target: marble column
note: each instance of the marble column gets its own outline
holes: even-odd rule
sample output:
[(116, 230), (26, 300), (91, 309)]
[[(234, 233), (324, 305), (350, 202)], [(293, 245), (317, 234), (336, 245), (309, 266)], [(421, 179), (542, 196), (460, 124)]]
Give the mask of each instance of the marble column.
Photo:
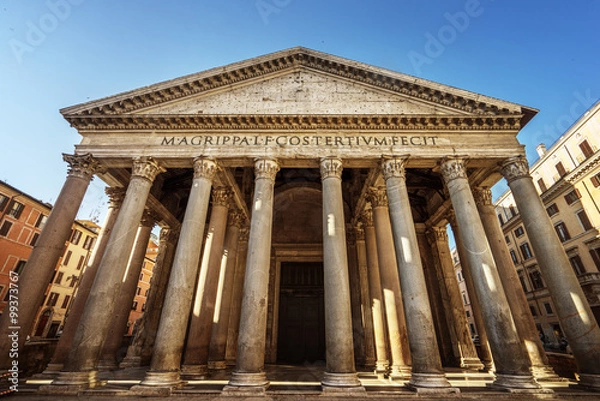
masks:
[(80, 280), (75, 297), (73, 301), (67, 317), (63, 332), (58, 341), (54, 354), (50, 363), (43, 374), (50, 374), (55, 375), (59, 373), (62, 368), (72, 344), (73, 339), (76, 331), (88, 297), (97, 273), (100, 262), (106, 248), (111, 233), (117, 218), (123, 199), (125, 192), (124, 188), (116, 187), (112, 187), (104, 189), (109, 199), (109, 204), (107, 214), (104, 223), (96, 241), (96, 243)]
[(347, 238), (346, 242), (347, 246), (349, 282), (350, 288), (353, 335), (355, 363), (360, 366), (364, 366), (365, 360), (364, 329), (362, 319), (361, 297), (360, 280), (356, 248), (356, 240), (354, 230), (350, 228), (346, 230)]
[(462, 272), (467, 290), (471, 303), (471, 308), (473, 313), (473, 317), (479, 338), (480, 350), (480, 359), (484, 366), (484, 370), (491, 372), (495, 370), (492, 355), (484, 322), (482, 310), (483, 305), (478, 300), (471, 272), (472, 270), (467, 257), (467, 252), (462, 241), (459, 228), (455, 218), (454, 211), (451, 211), (448, 219), (452, 229), (461, 266)]
[(140, 157), (133, 160), (132, 172), (129, 184), (123, 202), (97, 273), (97, 278), (94, 282), (87, 301), (76, 332), (70, 352), (65, 362), (63, 370), (50, 386), (59, 386), (62, 392), (78, 391), (83, 388), (95, 387), (99, 384), (95, 368), (110, 328), (109, 324), (122, 286), (123, 278), (136, 234), (152, 184), (156, 176), (164, 170), (156, 161), (148, 157)]
[(150, 364), (156, 335), (158, 328), (164, 300), (175, 253), (175, 245), (179, 236), (178, 229), (161, 228), (158, 250), (146, 303), (146, 309), (144, 313), (141, 317), (138, 326), (138, 330), (134, 333), (134, 337), (125, 357), (119, 366), (122, 368), (145, 366)]
[(134, 392), (143, 394), (147, 393), (152, 394), (152, 387), (161, 387), (172, 388), (181, 385), (180, 370), (181, 360), (192, 302), (195, 279), (198, 275), (201, 247), (213, 179), (218, 169), (217, 164), (212, 160), (202, 157), (197, 157), (193, 163), (194, 175), (172, 267), (155, 342), (150, 368), (140, 386), (134, 387)]
[(111, 319), (110, 328), (105, 342), (103, 346), (101, 357), (97, 365), (97, 370), (115, 370), (119, 367), (117, 359), (117, 354), (122, 345), (124, 337), (127, 331), (127, 325), (132, 305), (147, 251), (152, 229), (155, 223), (156, 216), (149, 210), (145, 210), (138, 231), (126, 271), (123, 277), (123, 281), (113, 315)]
[(0, 341), (0, 370), (7, 369), (12, 366), (11, 352), (12, 342), (5, 340), (15, 331), (14, 326), (19, 327), (18, 346), (22, 350), (26, 339), (33, 327), (36, 315), (40, 306), (43, 302), (46, 290), (54, 274), (57, 262), (64, 251), (65, 242), (69, 239), (75, 218), (89, 184), (94, 174), (103, 170), (98, 161), (88, 154), (84, 155), (69, 155), (63, 154), (63, 159), (70, 165), (67, 178), (43, 229), (34, 247), (22, 272), (18, 277), (18, 287), (27, 289), (27, 296), (19, 296), (18, 321), (14, 320), (10, 313), (3, 313), (0, 317), (0, 330), (2, 341)]
[(473, 191), (475, 200), (498, 270), (503, 287), (508, 300), (517, 331), (529, 356), (535, 378), (539, 381), (554, 381), (560, 379), (551, 366), (542, 344), (525, 294), (521, 285), (508, 248), (492, 202), (491, 190), (478, 188)]
[(231, 310), (230, 314), (226, 354), (226, 364), (235, 366), (238, 341), (241, 310), (243, 294), (243, 287), (245, 279), (245, 273), (248, 250), (248, 243), (249, 229), (246, 224), (240, 231), (240, 235), (237, 254), (233, 287), (233, 294), (231, 304)]
[(423, 393), (455, 393), (459, 390), (451, 387), (443, 371), (439, 354), (432, 315), (427, 292), (426, 283), (420, 257), (412, 213), (406, 184), (405, 171), (405, 158), (397, 157), (383, 160), (382, 169), (386, 185), (400, 281), (404, 304), (405, 314), (412, 360), (412, 374), (411, 379), (407, 386), (415, 391)]
[(227, 187), (218, 187), (213, 189), (211, 214), (202, 259), (200, 275), (198, 280), (188, 337), (184, 355), (184, 362), (182, 368), (182, 373), (191, 378), (202, 378), (208, 374), (208, 358), (216, 296), (221, 268), (228, 214), (232, 193)]
[(373, 216), (372, 209), (369, 208), (362, 213), (361, 218), (364, 229), (366, 250), (370, 303), (373, 321), (374, 343), (376, 360), (375, 365), (375, 372), (382, 374), (386, 373), (389, 365), (389, 361), (387, 357), (387, 351), (385, 315), (378, 258), (376, 233), (373, 222)]
[(269, 278), (275, 177), (279, 169), (278, 163), (271, 159), (257, 159), (254, 165), (255, 183), (249, 239), (245, 278), (242, 303), (238, 342), (236, 367), (228, 384), (223, 390), (227, 393), (241, 394), (250, 393), (263, 394), (269, 384), (264, 371), (264, 362), (265, 352)]
[(459, 157), (446, 157), (441, 164), (441, 172), (452, 202), (462, 241), (470, 267), (477, 299), (482, 306), (482, 312), (496, 370), (495, 387), (512, 391), (519, 390), (533, 390), (542, 388), (534, 379), (530, 371), (530, 363), (515, 327), (508, 303), (497, 270), (475, 203), (469, 184), (463, 159)]
[(378, 258), (385, 313), (388, 331), (389, 346), (391, 359), (387, 374), (392, 378), (410, 378), (410, 357), (407, 331), (397, 266), (397, 261), (393, 238), (387, 197), (385, 187), (370, 188), (368, 196), (373, 212), (374, 225), (376, 233)]
[(503, 164), (501, 172), (506, 179), (513, 195), (544, 279), (547, 285), (563, 330), (571, 348), (579, 369), (579, 385), (600, 391), (600, 332), (600, 328), (596, 322), (582, 289), (565, 253), (563, 246), (556, 234), (552, 223), (534, 186), (525, 157), (520, 156), (506, 160)]
[(430, 227), (430, 239), (437, 252), (444, 286), (448, 295), (449, 304), (445, 306), (450, 316), (450, 328), (455, 334), (458, 350), (459, 367), (466, 369), (480, 370), (485, 367), (480, 360), (471, 337), (463, 302), (460, 291), (449, 248), (447, 231), (446, 226), (442, 227)]
[(219, 280), (219, 288), (217, 297), (211, 336), (209, 355), (209, 369), (221, 370), (226, 368), (226, 363), (225, 359), (229, 321), (233, 291), (236, 261), (240, 230), (243, 224), (245, 218), (243, 214), (236, 210), (231, 210), (229, 214), (228, 224), (223, 251), (221, 265), (221, 276)]
[(368, 370), (374, 370), (376, 365), (374, 339), (373, 318), (371, 306), (371, 298), (369, 288), (368, 269), (367, 262), (365, 238), (364, 230), (356, 226), (355, 230), (356, 246), (357, 260), (359, 275), (361, 302), (361, 306), (364, 323), (364, 333), (365, 357), (364, 368)]
[(323, 390), (328, 392), (335, 391), (364, 391), (355, 369), (352, 335), (352, 320), (350, 304), (351, 301), (349, 283), (345, 228), (344, 207), (342, 193), (342, 160), (333, 157), (320, 159), (320, 168), (323, 192), (323, 242), (324, 276), (325, 327), (326, 337), (326, 368), (322, 382)]

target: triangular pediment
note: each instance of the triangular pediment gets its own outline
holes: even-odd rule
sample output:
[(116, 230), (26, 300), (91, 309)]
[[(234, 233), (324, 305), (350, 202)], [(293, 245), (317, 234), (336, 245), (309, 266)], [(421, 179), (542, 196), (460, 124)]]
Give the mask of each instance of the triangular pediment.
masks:
[(516, 118), (522, 125), (534, 116), (537, 110), (512, 103), (361, 63), (303, 48), (293, 48), (164, 82), (139, 89), (63, 109), (61, 113), (75, 126), (91, 117), (119, 119), (160, 118), (211, 116), (330, 116), (376, 116), (399, 117), (407, 116), (500, 117)]

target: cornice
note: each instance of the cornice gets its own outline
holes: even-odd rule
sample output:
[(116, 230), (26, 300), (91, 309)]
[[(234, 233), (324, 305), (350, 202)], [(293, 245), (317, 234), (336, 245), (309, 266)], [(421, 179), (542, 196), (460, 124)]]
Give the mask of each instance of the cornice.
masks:
[(562, 193), (566, 189), (571, 189), (573, 185), (589, 174), (591, 170), (595, 169), (596, 167), (600, 165), (600, 151), (599, 151), (578, 166), (572, 171), (570, 173), (563, 177), (546, 191), (541, 194), (542, 201), (545, 203), (555, 198)]
[(123, 114), (121, 115), (75, 115), (65, 117), (74, 128), (83, 131), (122, 130), (192, 130), (196, 129), (249, 130), (270, 130), (287, 129), (302, 130), (335, 129), (386, 130), (441, 130), (445, 131), (476, 130), (492, 130), (496, 131), (517, 130), (521, 128), (520, 115), (479, 116), (423, 115), (237, 115), (191, 115), (187, 114), (171, 115), (151, 115)]
[(113, 115), (128, 114), (141, 109), (230, 86), (243, 81), (263, 78), (284, 70), (292, 70), (302, 67), (358, 82), (442, 106), (477, 115), (505, 115), (510, 114), (525, 118), (524, 124), (538, 111), (514, 104), (398, 73), (302, 48), (297, 48), (284, 51), (169, 81), (99, 100), (62, 109), (61, 113), (67, 118), (77, 115)]

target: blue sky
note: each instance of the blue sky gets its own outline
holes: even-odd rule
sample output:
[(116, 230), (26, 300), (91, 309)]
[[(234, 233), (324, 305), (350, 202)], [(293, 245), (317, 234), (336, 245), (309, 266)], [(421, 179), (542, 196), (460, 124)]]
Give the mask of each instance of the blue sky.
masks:
[[(547, 1), (439, 0), (358, 1), (268, 0), (175, 1), (135, 0), (50, 0), (44, 1), (0, 0), (0, 135), (2, 154), (0, 158), (0, 179), (44, 201), (54, 202), (66, 178), (66, 166), (61, 157), (62, 152), (70, 153), (81, 138), (58, 113), (61, 108), (294, 46), (302, 46), (431, 80), (539, 109), (539, 113), (518, 136), (525, 145), (530, 163), (536, 159), (535, 146), (541, 142), (550, 145), (589, 107), (600, 98), (600, 51), (598, 25), (600, 18), (600, 0)], [(92, 182), (79, 217), (88, 218), (104, 213), (103, 183), (97, 179)], [(503, 188), (495, 188), (498, 196)]]

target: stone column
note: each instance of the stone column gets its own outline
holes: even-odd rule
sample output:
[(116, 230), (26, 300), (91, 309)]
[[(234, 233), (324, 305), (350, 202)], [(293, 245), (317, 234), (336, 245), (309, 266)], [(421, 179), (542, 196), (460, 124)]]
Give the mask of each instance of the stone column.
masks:
[(453, 393), (459, 391), (451, 387), (443, 371), (439, 354), (432, 315), (428, 297), (425, 278), (420, 258), (413, 218), (406, 185), (404, 165), (406, 158), (399, 158), (383, 159), (382, 169), (386, 185), (397, 259), (399, 276), (403, 298), (409, 342), (412, 360), (412, 376), (408, 387), (418, 392)]
[(232, 194), (228, 187), (213, 188), (212, 199), (212, 207), (208, 230), (205, 240), (204, 253), (202, 259), (200, 275), (198, 280), (188, 337), (184, 355), (184, 363), (182, 367), (182, 373), (189, 377), (200, 378), (205, 377), (208, 373), (208, 357), (217, 290), (222, 260), (225, 235), (229, 206)]
[(484, 366), (477, 355), (477, 352), (471, 338), (464, 307), (449, 248), (447, 230), (445, 226), (443, 227), (431, 227), (429, 237), (432, 245), (436, 248), (440, 265), (440, 269), (443, 277), (443, 284), (447, 291), (449, 304), (445, 307), (449, 312), (451, 319), (450, 329), (454, 331), (458, 348), (459, 367), (466, 369), (482, 370)]
[(19, 296), (18, 315), (18, 320), (14, 320), (5, 308), (6, 312), (0, 315), (0, 330), (2, 341), (0, 341), (0, 370), (11, 368), (13, 359), (9, 356), (12, 345), (12, 341), (5, 340), (18, 328), (19, 336), (18, 340), (19, 350), (22, 350), (26, 339), (33, 327), (36, 315), (40, 306), (43, 302), (46, 290), (54, 274), (57, 262), (64, 250), (65, 243), (69, 238), (75, 218), (89, 184), (94, 174), (102, 170), (100, 164), (90, 155), (69, 155), (63, 154), (63, 159), (70, 165), (67, 178), (43, 229), (29, 257), (26, 265), (18, 278), (18, 285), (21, 289), (26, 288), (26, 296)]
[(267, 159), (258, 159), (255, 163), (255, 184), (246, 268), (238, 342), (236, 367), (229, 382), (224, 391), (240, 394), (249, 393), (264, 393), (269, 383), (266, 378), (264, 366), (267, 314), (267, 303), (269, 279), (273, 211), (274, 186), (276, 175), (279, 170), (279, 165), (275, 160)]
[(388, 333), (391, 362), (387, 373), (390, 378), (410, 378), (410, 357), (407, 331), (399, 279), (388, 205), (385, 187), (371, 188), (368, 196), (373, 212), (374, 225), (376, 233), (378, 258), (381, 278), (381, 283)]
[(484, 365), (484, 370), (491, 372), (495, 370), (491, 351), (484, 322), (482, 310), (482, 305), (477, 298), (477, 294), (475, 288), (471, 272), (472, 270), (467, 257), (467, 252), (463, 244), (453, 210), (448, 217), (453, 233), (464, 279), (469, 297), (471, 302), (471, 307), (476, 328), (479, 336), (480, 348), (480, 359)]
[(364, 327), (365, 360), (364, 367), (369, 370), (375, 370), (376, 363), (374, 340), (373, 317), (371, 306), (371, 298), (369, 288), (368, 270), (367, 263), (365, 236), (363, 229), (355, 227), (356, 249), (360, 286), (361, 304), (361, 308), (363, 312)]
[(354, 230), (350, 228), (346, 230), (347, 238), (346, 242), (347, 246), (348, 267), (351, 303), (351, 307), (353, 334), (355, 365), (364, 366), (365, 360), (364, 328), (362, 321), (361, 294), (359, 271), (356, 248), (356, 240)]
[(337, 158), (323, 158), (320, 162), (320, 167), (323, 193), (323, 242), (324, 276), (325, 327), (326, 337), (326, 369), (322, 382), (323, 391), (342, 391), (347, 392), (351, 390), (364, 391), (355, 369), (352, 335), (352, 320), (350, 302), (348, 267), (346, 244), (344, 209), (342, 193), (342, 161)]
[(233, 291), (236, 260), (241, 227), (245, 218), (239, 211), (230, 210), (228, 224), (222, 258), (221, 267), (221, 277), (219, 280), (219, 289), (217, 297), (214, 318), (215, 323), (213, 323), (209, 354), (209, 368), (217, 370), (221, 370), (226, 368), (226, 363), (225, 359), (229, 321)]
[(52, 360), (44, 372), (44, 374), (58, 374), (62, 368), (72, 344), (73, 339), (96, 275), (109, 238), (117, 218), (119, 210), (121, 206), (125, 192), (124, 188), (113, 187), (104, 189), (109, 198), (109, 205), (107, 214), (104, 223), (96, 241), (93, 251), (84, 270), (78, 286), (76, 295), (73, 301), (61, 336), (58, 341)]
[(180, 365), (192, 302), (195, 279), (198, 273), (201, 247), (210, 196), (212, 181), (218, 168), (215, 162), (207, 158), (199, 157), (193, 161), (194, 176), (181, 229), (166, 293), (157, 334), (150, 368), (140, 386), (134, 387), (134, 392), (152, 394), (150, 387), (163, 387), (172, 388), (181, 384), (180, 375)]
[(156, 218), (151, 211), (147, 210), (143, 214), (126, 271), (123, 277), (123, 283), (120, 290), (116, 306), (111, 320), (110, 327), (106, 341), (104, 343), (100, 360), (97, 366), (98, 370), (114, 370), (118, 369), (117, 354), (123, 343), (123, 338), (127, 331), (127, 324), (142, 268), (144, 264), (146, 251), (147, 251), (152, 229)]
[(119, 367), (123, 368), (145, 366), (150, 364), (162, 309), (175, 252), (175, 246), (178, 236), (178, 231), (167, 228), (163, 228), (160, 233), (160, 237), (158, 250), (146, 303), (146, 309), (140, 320), (132, 342), (127, 351), (127, 355), (121, 363)]
[(463, 160), (458, 157), (447, 157), (442, 161), (441, 171), (453, 205), (463, 245), (466, 250), (466, 257), (469, 261), (475, 291), (478, 300), (482, 307), (484, 322), (496, 370), (496, 379), (493, 385), (499, 388), (513, 390), (532, 390), (541, 388), (534, 379), (530, 371), (530, 363), (525, 353), (512, 318), (509, 307), (486, 236), (485, 232), (481, 223), (469, 184)]
[(547, 285), (563, 330), (571, 348), (579, 369), (579, 383), (583, 386), (600, 391), (600, 332), (600, 328), (596, 322), (582, 289), (565, 253), (563, 246), (556, 234), (552, 223), (534, 186), (525, 157), (520, 156), (506, 160), (502, 167), (502, 174), (506, 179), (513, 195), (538, 262), (543, 277)]
[(241, 309), (243, 294), (243, 287), (245, 279), (246, 262), (248, 251), (248, 243), (249, 229), (246, 224), (241, 230), (236, 261), (231, 308), (228, 333), (226, 356), (226, 365), (235, 365), (238, 341)]
[(523, 342), (530, 359), (534, 375), (537, 380), (554, 381), (560, 379), (550, 365), (538, 333), (535, 323), (528, 306), (528, 302), (519, 280), (518, 275), (514, 266), (492, 202), (491, 190), (479, 188), (473, 191), (476, 204), (495, 260), (505, 293), (507, 297), (515, 325), (520, 338)]
[(390, 362), (387, 357), (386, 328), (384, 317), (384, 310), (382, 290), (377, 247), (376, 232), (374, 227), (372, 209), (367, 209), (361, 216), (365, 234), (365, 239), (367, 262), (369, 290), (370, 294), (371, 309), (373, 321), (374, 340), (376, 360), (375, 373), (386, 373)]
[(62, 387), (61, 392), (75, 392), (85, 388), (98, 386), (96, 366), (110, 327), (110, 321), (122, 286), (123, 278), (136, 234), (152, 184), (156, 176), (164, 170), (159, 164), (149, 157), (134, 158), (131, 177), (121, 209), (98, 270), (97, 278), (94, 282), (73, 341), (73, 345), (65, 362), (63, 370), (50, 386), (57, 386)]

